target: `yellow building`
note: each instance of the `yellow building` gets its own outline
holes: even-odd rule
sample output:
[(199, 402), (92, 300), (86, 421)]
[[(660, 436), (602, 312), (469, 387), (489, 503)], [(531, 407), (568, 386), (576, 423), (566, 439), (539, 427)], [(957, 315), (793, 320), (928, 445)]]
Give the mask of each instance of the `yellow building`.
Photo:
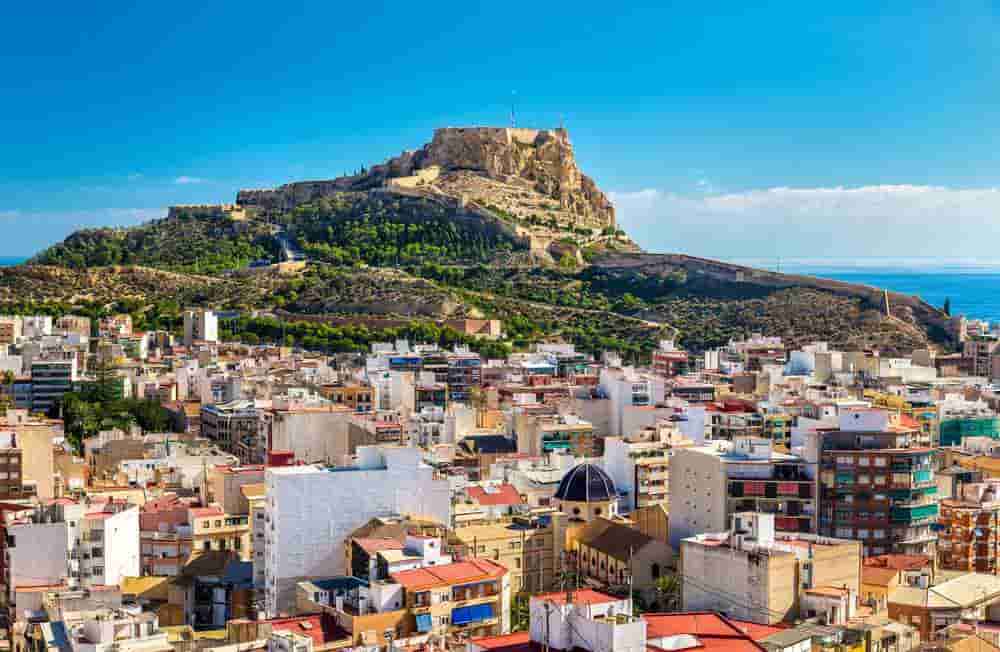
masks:
[(243, 561), (252, 561), (251, 534), (248, 515), (227, 515), (217, 504), (209, 507), (190, 509), (190, 522), (192, 530), (192, 548), (193, 552), (216, 550), (235, 550)]
[(536, 593), (550, 590), (553, 586), (565, 540), (565, 514), (552, 510), (537, 510), (529, 516), (517, 516), (508, 521), (464, 526), (454, 529), (454, 537), (464, 559), (470, 557), (493, 560), (509, 570), (510, 586), (512, 593)]
[(896, 414), (913, 419), (916, 423), (911, 425), (919, 428), (921, 435), (920, 445), (929, 446), (937, 446), (939, 439), (939, 416), (937, 406), (930, 402), (912, 401), (898, 395), (866, 389), (863, 395), (866, 400), (870, 401), (874, 407), (880, 407)]

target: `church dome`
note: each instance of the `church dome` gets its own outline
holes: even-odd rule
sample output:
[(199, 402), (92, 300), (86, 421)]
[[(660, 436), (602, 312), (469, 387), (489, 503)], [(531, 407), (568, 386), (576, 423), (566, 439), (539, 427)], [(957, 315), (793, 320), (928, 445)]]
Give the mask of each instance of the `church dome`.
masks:
[(604, 502), (618, 499), (614, 481), (600, 468), (592, 464), (580, 464), (572, 469), (563, 477), (555, 494), (556, 499), (575, 502)]

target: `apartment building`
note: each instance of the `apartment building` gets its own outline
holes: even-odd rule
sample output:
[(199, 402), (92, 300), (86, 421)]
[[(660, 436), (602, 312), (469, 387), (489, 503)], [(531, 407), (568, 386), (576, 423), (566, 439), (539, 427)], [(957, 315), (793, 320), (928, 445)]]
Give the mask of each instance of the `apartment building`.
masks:
[(89, 338), (91, 334), (91, 320), (87, 317), (71, 315), (65, 315), (58, 318), (55, 323), (55, 330), (60, 333), (77, 335), (82, 338)]
[[(39, 500), (48, 500), (56, 497), (56, 470), (53, 443), (59, 432), (56, 427), (60, 422), (28, 415), (28, 410), (16, 409), (7, 411), (0, 421), (0, 433), (4, 433), (5, 440), (13, 445), (7, 454), (8, 487), (13, 491), (14, 474), (19, 472), (21, 481), (21, 498), (37, 496)], [(17, 458), (16, 449), (20, 449), (20, 470), (17, 469)]]
[(412, 617), (403, 621), (403, 635), (425, 633), (454, 636), (461, 635), (470, 637), (499, 635), (510, 632), (510, 608), (511, 592), (507, 568), (498, 563), (483, 559), (473, 559), (450, 564), (403, 571), (392, 574), (391, 579), (402, 587), (404, 607)]
[(23, 475), (23, 451), (18, 446), (16, 430), (4, 430), (0, 426), (0, 500), (17, 500), (31, 496), (35, 489), (32, 485), (25, 486)]
[(565, 545), (566, 514), (550, 509), (540, 509), (524, 515), (516, 515), (498, 522), (457, 527), (453, 532), (456, 552), (460, 558), (489, 559), (508, 569), (511, 594), (526, 593), (537, 593), (552, 589), (560, 566), (560, 556)]
[(252, 456), (252, 463), (263, 463), (269, 450), (289, 451), (297, 459), (311, 462), (320, 460), (335, 464), (354, 452), (349, 439), (348, 426), (354, 413), (349, 407), (305, 398), (279, 397), (272, 400), (272, 407), (259, 410), (260, 424), (256, 449)]
[(932, 464), (933, 449), (915, 444), (922, 436), (918, 429), (899, 423), (896, 417), (883, 409), (850, 409), (839, 414), (839, 429), (818, 431), (814, 436), (819, 442), (820, 507), (819, 530), (822, 535), (856, 539), (864, 542), (866, 554), (875, 555), (891, 552), (931, 554), (936, 537), (931, 528), (938, 516), (937, 491)]
[(971, 376), (990, 378), (992, 370), (992, 358), (1000, 342), (996, 337), (988, 335), (981, 335), (968, 338), (963, 344), (963, 356), (969, 365)]
[(479, 355), (465, 352), (452, 354), (447, 356), (447, 382), (449, 399), (458, 402), (470, 402), (472, 392), (477, 390), (481, 386), (482, 374), (482, 361)]
[(673, 340), (661, 340), (657, 349), (652, 352), (651, 366), (654, 373), (667, 378), (672, 378), (687, 372), (688, 362), (688, 355), (686, 351), (677, 348)]
[(355, 412), (364, 413), (372, 412), (374, 408), (374, 390), (372, 386), (356, 383), (337, 383), (322, 386), (319, 391), (320, 395), (336, 404), (346, 406)]
[(772, 442), (765, 439), (739, 438), (732, 442), (711, 442), (707, 445), (677, 449), (670, 462), (669, 493), (675, 497), (670, 506), (670, 544), (677, 549), (683, 539), (700, 534), (725, 530), (733, 513), (750, 511), (767, 513), (774, 518), (777, 529), (788, 532), (815, 532), (817, 509), (816, 485), (817, 465), (800, 456), (776, 451)]
[(14, 596), (20, 586), (62, 585), (68, 580), (72, 585), (86, 587), (117, 585), (126, 577), (140, 575), (139, 509), (135, 506), (112, 500), (77, 503), (68, 499), (59, 499), (47, 505), (27, 508), (8, 504), (0, 507), (4, 514), (3, 538), (4, 566), (4, 592), (7, 599), (6, 606), (12, 610), (17, 608)]
[(712, 440), (721, 440), (732, 441), (737, 438), (744, 437), (761, 437), (763, 433), (764, 419), (763, 415), (757, 411), (756, 404), (752, 401), (741, 399), (725, 399), (721, 401), (710, 404), (706, 408), (706, 414)]
[(344, 548), (347, 538), (354, 530), (375, 517), (405, 514), (418, 516), (448, 525), (451, 521), (450, 487), (447, 480), (437, 478), (434, 469), (421, 462), (419, 450), (410, 448), (365, 446), (358, 448), (357, 462), (350, 466), (332, 467), (317, 465), (270, 467), (266, 473), (267, 496), (265, 542), (265, 609), (271, 615), (290, 609), (295, 599), (295, 586), (298, 581), (312, 577), (344, 574)]
[(251, 531), (251, 546), (253, 568), (254, 588), (261, 589), (265, 583), (265, 559), (264, 555), (266, 530), (266, 506), (267, 502), (266, 489), (266, 484), (262, 482), (258, 484), (245, 484), (240, 487), (241, 492), (248, 503), (248, 514)]
[(604, 440), (603, 467), (615, 482), (615, 486), (624, 497), (621, 511), (625, 513), (652, 505), (660, 505), (669, 510), (669, 489), (670, 459), (677, 449), (694, 446), (694, 442), (678, 434), (672, 424), (667, 422), (645, 431), (641, 431), (628, 438), (609, 437)]
[(31, 408), (32, 412), (48, 413), (57, 402), (61, 400), (63, 395), (73, 390), (74, 383), (78, 381), (77, 361), (75, 356), (68, 359), (33, 359), (30, 366), (31, 388)]
[(201, 435), (218, 443), (226, 451), (237, 456), (243, 464), (250, 464), (256, 453), (260, 427), (260, 416), (254, 400), (239, 399), (232, 401), (216, 404), (202, 405), (200, 417)]
[(571, 414), (534, 413), (522, 410), (515, 410), (513, 427), (517, 438), (517, 451), (530, 456), (539, 456), (559, 451), (565, 451), (575, 456), (589, 457), (596, 454), (596, 445), (593, 424)]
[(232, 551), (243, 561), (252, 561), (250, 520), (248, 514), (227, 514), (218, 504), (207, 507), (191, 508), (189, 512), (189, 520), (191, 528), (192, 550), (201, 552), (214, 550), (221, 551)]
[(942, 500), (940, 504), (939, 527), (937, 549), (940, 569), (996, 574), (998, 569), (998, 557), (1000, 553), (1000, 480), (993, 479), (960, 486), (958, 495), (951, 499)]
[(608, 407), (609, 415), (606, 435), (615, 436), (628, 435), (626, 425), (628, 412), (636, 408), (645, 408), (656, 405), (663, 398), (664, 390), (663, 379), (657, 376), (651, 377), (641, 374), (631, 367), (621, 367), (619, 361), (613, 355), (608, 366), (602, 367), (599, 374), (598, 389), (601, 395), (609, 401)]
[(862, 546), (859, 542), (807, 534), (776, 533), (773, 514), (739, 513), (731, 516), (729, 529), (725, 532), (702, 534), (682, 540), (680, 567), (683, 579), (682, 603), (684, 611), (723, 611), (731, 617), (766, 625), (818, 617), (826, 624), (844, 624), (855, 615), (861, 586)]
[(17, 343), (21, 337), (21, 320), (16, 317), (2, 317), (0, 320), (0, 344), (12, 345)]
[(190, 348), (197, 341), (215, 343), (219, 342), (218, 325), (218, 316), (210, 310), (196, 309), (188, 309), (183, 312), (184, 345)]
[(168, 493), (147, 502), (140, 508), (140, 557), (142, 574), (156, 576), (174, 576), (179, 575), (184, 565), (192, 555), (193, 549), (192, 529), (189, 520), (190, 504), (173, 493)]

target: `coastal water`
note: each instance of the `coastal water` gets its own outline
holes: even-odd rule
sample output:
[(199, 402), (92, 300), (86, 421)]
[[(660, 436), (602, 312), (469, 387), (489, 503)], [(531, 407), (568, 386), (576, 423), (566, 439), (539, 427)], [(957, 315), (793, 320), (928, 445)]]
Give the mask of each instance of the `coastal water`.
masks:
[(803, 274), (884, 288), (906, 294), (916, 295), (938, 308), (950, 299), (951, 314), (992, 321), (1000, 321), (1000, 260), (871, 259), (794, 259), (790, 260), (735, 259), (731, 262), (796, 274)]

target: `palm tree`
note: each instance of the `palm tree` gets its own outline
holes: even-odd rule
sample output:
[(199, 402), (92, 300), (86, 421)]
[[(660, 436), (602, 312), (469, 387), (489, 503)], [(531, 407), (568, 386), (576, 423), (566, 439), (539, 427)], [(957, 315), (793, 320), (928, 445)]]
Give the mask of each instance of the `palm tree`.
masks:
[(678, 611), (681, 607), (681, 584), (680, 579), (677, 575), (665, 574), (656, 581), (655, 588), (655, 599), (657, 608), (665, 612)]

